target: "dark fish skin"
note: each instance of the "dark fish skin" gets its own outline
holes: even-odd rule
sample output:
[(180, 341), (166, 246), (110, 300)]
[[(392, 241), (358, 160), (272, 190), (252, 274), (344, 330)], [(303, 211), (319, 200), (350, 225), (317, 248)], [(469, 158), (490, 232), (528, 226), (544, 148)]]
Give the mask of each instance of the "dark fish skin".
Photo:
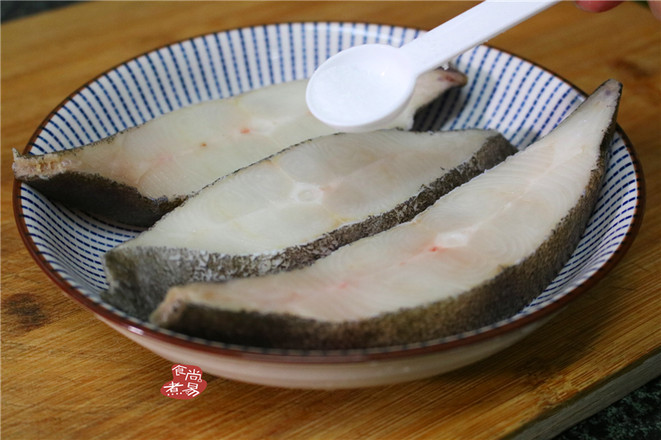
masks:
[(577, 203), (558, 224), (546, 240), (528, 257), (519, 263), (508, 267), (494, 278), (456, 297), (442, 300), (423, 306), (389, 312), (368, 319), (336, 323), (302, 318), (286, 314), (248, 312), (244, 311), (234, 312), (183, 301), (173, 301), (168, 308), (154, 314), (151, 321), (166, 328), (189, 335), (230, 343), (269, 348), (326, 350), (333, 349), (350, 349), (397, 345), (431, 340), (475, 329), (512, 316), (540, 294), (556, 276), (573, 252), (581, 237), (597, 201), (606, 171), (610, 146), (616, 126), (617, 109), (622, 85), (612, 80), (605, 84), (607, 95), (616, 94), (612, 119), (601, 140), (598, 159), (590, 174), (589, 182)]
[(344, 245), (382, 231), (409, 220), (435, 202), (438, 198), (515, 153), (516, 149), (500, 134), (493, 132), (479, 150), (468, 160), (422, 188), (408, 200), (381, 214), (371, 216), (363, 221), (346, 225), (325, 234), (316, 240), (268, 254), (233, 255), (180, 248), (156, 247), (128, 247), (111, 250), (105, 256), (105, 265), (110, 283), (109, 289), (101, 295), (104, 300), (131, 315), (144, 319), (159, 305), (170, 287), (195, 282), (218, 282), (230, 279), (257, 276), (304, 267)]
[(136, 188), (99, 175), (88, 174), (75, 172), (59, 173), (47, 179), (32, 175), (21, 180), (43, 194), (51, 195), (56, 194), (52, 197), (66, 206), (76, 207), (86, 212), (91, 212), (107, 219), (126, 224), (142, 227), (147, 227), (153, 224), (165, 214), (181, 204), (187, 198), (183, 197), (170, 198), (162, 197), (156, 199), (147, 197), (140, 193)]

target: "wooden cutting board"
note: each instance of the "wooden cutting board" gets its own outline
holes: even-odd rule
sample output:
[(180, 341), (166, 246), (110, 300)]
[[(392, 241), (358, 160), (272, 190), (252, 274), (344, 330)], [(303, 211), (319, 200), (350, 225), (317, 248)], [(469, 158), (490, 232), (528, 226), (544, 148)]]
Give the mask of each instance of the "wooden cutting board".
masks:
[(63, 294), (34, 264), (17, 233), (12, 212), (11, 147), (22, 150), (33, 132), (55, 106), (86, 81), (125, 60), (175, 40), (236, 27), (286, 21), (366, 21), (429, 29), (468, 8), (471, 2), (106, 2), (84, 3), (2, 25), (2, 434), (4, 439), (57, 439), (288, 438), (420, 438), (453, 439), (549, 438), (661, 373), (661, 250), (661, 25), (640, 5), (628, 3), (604, 14), (590, 14), (577, 10), (571, 2), (563, 2), (490, 42), (495, 46), (539, 63), (589, 92), (611, 76), (625, 85), (618, 121), (635, 146), (647, 179), (647, 207), (643, 226), (628, 254), (601, 282), (533, 335), (491, 358), (449, 374), (409, 383), (368, 389), (333, 391), (307, 391), (270, 388), (205, 376), (209, 387), (194, 400), (178, 401), (160, 395), (160, 387), (171, 379), (171, 364), (117, 334)]

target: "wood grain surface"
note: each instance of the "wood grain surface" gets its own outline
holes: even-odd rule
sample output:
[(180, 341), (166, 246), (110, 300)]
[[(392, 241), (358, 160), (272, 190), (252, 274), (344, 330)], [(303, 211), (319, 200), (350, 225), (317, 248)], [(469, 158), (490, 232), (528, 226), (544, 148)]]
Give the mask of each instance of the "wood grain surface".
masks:
[(180, 39), (236, 27), (286, 21), (366, 21), (429, 29), (470, 7), (472, 2), (96, 2), (79, 4), (2, 25), (2, 193), (2, 439), (356, 438), (419, 438), (452, 439), (547, 438), (608, 403), (607, 397), (595, 405), (593, 396), (616, 387), (608, 396), (618, 396), (658, 373), (661, 348), (661, 250), (661, 25), (642, 7), (629, 2), (603, 14), (581, 12), (570, 2), (563, 2), (491, 41), (494, 46), (516, 53), (555, 72), (587, 92), (612, 77), (625, 85), (618, 120), (635, 147), (646, 176), (647, 198), (645, 220), (636, 240), (620, 264), (589, 292), (570, 304), (559, 316), (516, 345), (488, 359), (449, 374), (409, 383), (368, 389), (333, 391), (307, 391), (270, 388), (205, 376), (210, 385), (193, 401), (169, 400), (158, 391), (170, 378), (171, 364), (119, 335), (59, 291), (31, 260), (16, 231), (12, 205), (11, 147), (21, 149), (51, 110), (86, 81), (132, 57)]

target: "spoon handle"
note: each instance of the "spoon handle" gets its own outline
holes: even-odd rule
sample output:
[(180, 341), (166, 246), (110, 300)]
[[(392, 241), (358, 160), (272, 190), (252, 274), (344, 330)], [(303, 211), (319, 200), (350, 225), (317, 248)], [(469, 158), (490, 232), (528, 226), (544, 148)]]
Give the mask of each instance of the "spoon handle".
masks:
[(444, 64), (454, 57), (481, 43), (505, 31), (558, 2), (558, 0), (513, 1), (509, 0), (486, 0), (476, 6), (435, 28), (400, 48), (403, 52), (408, 53), (417, 75)]

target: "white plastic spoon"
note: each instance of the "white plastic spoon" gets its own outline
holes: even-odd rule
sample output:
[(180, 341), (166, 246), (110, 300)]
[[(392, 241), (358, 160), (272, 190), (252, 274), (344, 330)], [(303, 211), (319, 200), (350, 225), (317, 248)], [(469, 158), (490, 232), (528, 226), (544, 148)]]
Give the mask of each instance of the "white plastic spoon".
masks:
[(442, 65), (463, 52), (505, 31), (557, 2), (557, 0), (518, 1), (506, 0), (485, 0), (483, 2), (399, 48), (381, 44), (370, 44), (353, 47), (338, 53), (327, 60), (314, 72), (307, 87), (306, 98), (308, 106), (313, 115), (321, 121), (343, 131), (367, 131), (384, 127), (402, 111), (410, 99), (418, 75)]

